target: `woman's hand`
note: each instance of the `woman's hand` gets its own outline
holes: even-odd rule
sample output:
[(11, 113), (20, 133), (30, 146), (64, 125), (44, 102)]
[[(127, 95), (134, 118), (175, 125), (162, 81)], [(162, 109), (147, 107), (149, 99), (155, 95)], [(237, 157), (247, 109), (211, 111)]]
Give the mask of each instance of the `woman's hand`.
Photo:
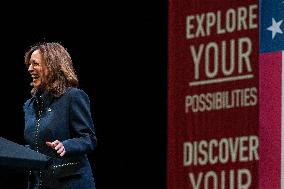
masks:
[(61, 157), (64, 156), (65, 152), (66, 153), (63, 143), (57, 140), (56, 140), (52, 142), (46, 142), (47, 146), (48, 146), (57, 151), (57, 152)]

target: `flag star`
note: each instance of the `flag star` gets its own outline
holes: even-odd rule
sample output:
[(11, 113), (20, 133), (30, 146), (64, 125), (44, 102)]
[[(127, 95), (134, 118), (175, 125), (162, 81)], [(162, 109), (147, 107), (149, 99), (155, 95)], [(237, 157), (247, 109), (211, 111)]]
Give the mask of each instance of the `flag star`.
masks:
[(278, 22), (275, 21), (273, 17), (272, 20), (272, 25), (266, 29), (269, 30), (272, 32), (272, 39), (274, 38), (277, 33), (283, 34), (281, 33), (283, 33), (281, 29), (280, 30), (280, 25), (281, 25), (283, 20), (281, 20)]

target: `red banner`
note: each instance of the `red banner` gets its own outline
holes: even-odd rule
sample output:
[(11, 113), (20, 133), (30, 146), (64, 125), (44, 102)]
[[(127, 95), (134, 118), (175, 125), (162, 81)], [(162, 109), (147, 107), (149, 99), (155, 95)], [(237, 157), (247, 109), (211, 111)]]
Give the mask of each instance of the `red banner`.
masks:
[(259, 145), (258, 128), (259, 123), (258, 118), (259, 111), (258, 104), (258, 61), (259, 43), (258, 30), (259, 26), (258, 19), (258, 1), (254, 0), (239, 1), (215, 0), (169, 0), (169, 33), (168, 40), (169, 44), (168, 75), (168, 145), (167, 188), (172, 189), (190, 188), (199, 189), (237, 189), (258, 188), (258, 166), (259, 156), (258, 149)]

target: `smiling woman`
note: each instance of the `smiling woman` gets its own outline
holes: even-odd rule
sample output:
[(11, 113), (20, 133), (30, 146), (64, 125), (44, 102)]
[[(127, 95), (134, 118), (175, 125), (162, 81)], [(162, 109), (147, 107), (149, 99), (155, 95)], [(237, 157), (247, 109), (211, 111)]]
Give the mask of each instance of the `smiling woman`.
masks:
[(44, 86), (45, 81), (48, 74), (48, 70), (46, 65), (45, 65), (43, 57), (41, 52), (39, 51), (41, 50), (36, 50), (31, 54), (29, 62), (27, 62), (27, 64), (28, 70), (31, 75), (33, 80), (31, 84), (35, 89), (39, 89), (41, 87), (39, 86)]
[(24, 105), (25, 123), (24, 137), (26, 142), (31, 149), (51, 157), (52, 163), (45, 171), (30, 171), (28, 189), (48, 188), (65, 189), (81, 188), (79, 189), (95, 189), (95, 183), (90, 164), (87, 157), (87, 153), (92, 152), (95, 148), (97, 144), (97, 140), (91, 115), (89, 97), (84, 91), (78, 88), (78, 79), (75, 73), (70, 55), (67, 51), (61, 44), (52, 42), (53, 43), (43, 43), (33, 46), (25, 55), (25, 63), (32, 78), (32, 89), (31, 91), (32, 97), (26, 101)]

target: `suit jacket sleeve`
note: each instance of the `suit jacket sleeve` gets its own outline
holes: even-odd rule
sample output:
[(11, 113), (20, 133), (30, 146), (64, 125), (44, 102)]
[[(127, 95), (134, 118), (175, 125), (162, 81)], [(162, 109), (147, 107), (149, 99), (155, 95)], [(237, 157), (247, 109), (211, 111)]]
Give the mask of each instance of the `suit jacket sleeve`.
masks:
[(69, 120), (70, 126), (70, 132), (71, 138), (64, 141), (63, 142), (66, 152), (65, 156), (71, 156), (76, 155), (76, 156), (84, 154), (94, 150), (97, 144), (97, 139), (95, 134), (94, 127), (91, 115), (90, 107), (90, 103), (89, 99), (87, 95), (84, 91), (75, 88), (69, 92), (70, 106), (69, 105), (70, 110), (69, 114), (70, 114)]

